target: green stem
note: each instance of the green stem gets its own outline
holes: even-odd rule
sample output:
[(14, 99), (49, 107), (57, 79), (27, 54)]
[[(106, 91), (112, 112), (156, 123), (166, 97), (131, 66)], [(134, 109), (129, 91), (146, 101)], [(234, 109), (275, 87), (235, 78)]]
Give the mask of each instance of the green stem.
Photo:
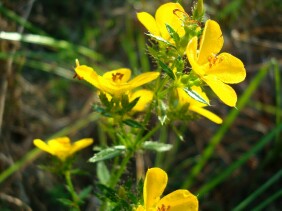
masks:
[(133, 156), (135, 151), (129, 150), (131, 151), (126, 151), (126, 154), (121, 163), (120, 167), (119, 167), (118, 171), (113, 174), (112, 175), (109, 185), (111, 188), (115, 187), (126, 168), (127, 164), (132, 156)]
[(79, 198), (76, 192), (75, 191), (74, 187), (71, 180), (71, 173), (68, 169), (67, 172), (66, 170), (64, 174), (65, 176), (66, 182), (68, 189), (68, 190), (70, 193), (72, 197), (73, 205), (74, 209), (80, 211), (79, 204), (80, 199)]

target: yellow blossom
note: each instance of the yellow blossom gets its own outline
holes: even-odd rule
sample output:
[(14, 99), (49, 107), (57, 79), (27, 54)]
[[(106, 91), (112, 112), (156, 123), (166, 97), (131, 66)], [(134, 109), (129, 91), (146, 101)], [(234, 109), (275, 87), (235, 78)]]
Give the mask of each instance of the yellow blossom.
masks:
[(69, 138), (67, 137), (60, 137), (47, 141), (47, 143), (40, 139), (35, 139), (33, 142), (35, 146), (44, 151), (49, 153), (63, 161), (70, 156), (76, 152), (92, 144), (93, 143), (93, 139), (89, 138), (82, 139), (77, 141), (73, 143), (71, 143)]
[(147, 105), (152, 101), (153, 97), (153, 92), (149, 90), (143, 89), (136, 91), (131, 94), (130, 92), (129, 96), (129, 100), (130, 102), (139, 97), (140, 97), (138, 101), (135, 106), (134, 106), (132, 110), (135, 111), (140, 112), (145, 110)]
[(187, 190), (181, 189), (175, 191), (161, 198), (161, 196), (167, 184), (168, 178), (166, 172), (159, 168), (150, 168), (147, 172), (145, 178), (143, 190), (144, 206), (139, 205), (136, 210), (139, 211), (159, 211), (157, 210), (166, 211), (178, 211), (182, 210), (189, 211), (198, 211), (198, 200), (196, 196), (195, 196)]
[(155, 18), (147, 12), (143, 12), (137, 13), (137, 17), (140, 22), (145, 26), (150, 33), (156, 36), (162, 37), (164, 39), (172, 43), (173, 43), (173, 41), (170, 36), (167, 30), (166, 25), (167, 24), (176, 32), (178, 33), (179, 37), (182, 37), (185, 33), (185, 31), (183, 25), (183, 16), (186, 15), (186, 14), (182, 6), (178, 3), (168, 3), (161, 5), (157, 10), (155, 16)]
[(128, 94), (130, 90), (150, 82), (154, 80), (159, 76), (159, 72), (151, 72), (143, 73), (134, 78), (130, 81), (131, 74), (131, 70), (126, 68), (122, 68), (114, 70), (107, 72), (101, 76), (96, 73), (92, 68), (85, 65), (79, 65), (77, 60), (77, 67), (74, 69), (78, 77), (85, 80), (97, 88), (101, 91), (109, 94), (113, 96), (118, 97), (123, 94)]
[[(182, 107), (184, 104), (188, 104), (188, 109), (201, 115), (218, 124), (220, 124), (222, 123), (222, 119), (213, 113), (205, 109), (206, 104), (200, 102), (196, 100), (191, 97), (181, 88), (177, 88), (177, 92), (179, 101), (179, 103)], [(201, 89), (202, 88), (194, 86), (193, 85), (192, 90), (197, 92), (205, 101), (209, 103), (209, 100), (206, 95)]]
[(246, 76), (246, 71), (243, 64), (240, 59), (237, 58), (228, 53), (222, 53), (217, 55), (220, 51), (222, 47), (224, 42), (222, 34), (220, 27), (218, 23), (212, 20), (208, 20), (205, 25), (203, 33), (199, 46), (199, 51), (197, 51), (198, 47), (198, 37), (193, 37), (188, 44), (186, 51), (187, 56), (190, 63), (194, 72), (204, 81), (223, 102), (229, 106), (236, 107), (237, 97), (236, 93), (232, 87), (226, 84), (233, 84), (238, 83), (244, 80)]

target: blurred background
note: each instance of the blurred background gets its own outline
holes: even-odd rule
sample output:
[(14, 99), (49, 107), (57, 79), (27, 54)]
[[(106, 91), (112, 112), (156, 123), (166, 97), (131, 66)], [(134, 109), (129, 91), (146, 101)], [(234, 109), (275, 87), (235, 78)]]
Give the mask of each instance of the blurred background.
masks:
[[(32, 141), (36, 138), (46, 139), (56, 136), (69, 135), (73, 141), (85, 137), (93, 137), (98, 146), (101, 126), (97, 121), (98, 116), (91, 108), (97, 97), (94, 88), (82, 81), (73, 79), (76, 57), (83, 64), (91, 66), (100, 73), (121, 67), (127, 67), (133, 70), (133, 74), (156, 69), (154, 62), (146, 53), (146, 30), (136, 19), (136, 12), (147, 11), (153, 15), (158, 7), (168, 1), (122, 0), (87, 0), (83, 1), (71, 0), (0, 0), (0, 172), (0, 210), (68, 210), (55, 200), (64, 192), (64, 185), (59, 185), (62, 178), (56, 178), (37, 165), (48, 162), (48, 155), (25, 157), (34, 148)], [(282, 22), (282, 2), (278, 0), (263, 1), (259, 0), (205, 0), (206, 17), (217, 21), (222, 29), (225, 41), (223, 51), (231, 53), (242, 60), (247, 70), (247, 79), (242, 83), (234, 86), (239, 96), (238, 109), (231, 109), (214, 98), (212, 110), (226, 121), (221, 127), (203, 118), (189, 123), (178, 122), (166, 126), (159, 132), (162, 139), (174, 145), (173, 150), (164, 154), (152, 153), (144, 154), (145, 168), (157, 165), (166, 170), (169, 176), (167, 192), (183, 187), (200, 196), (200, 210), (237, 210), (260, 210), (281, 210), (282, 204), (282, 169), (281, 111)], [(77, 157), (77, 165), (89, 173), (73, 180), (78, 189), (95, 183), (95, 165), (84, 162), (93, 155), (92, 149), (87, 149)], [(94, 210), (95, 197), (88, 197), (83, 210)], [(189, 15), (194, 2), (190, 0), (182, 0), (181, 3)], [(6, 169), (16, 166), (12, 173), (7, 173)], [(133, 169), (135, 164), (133, 159), (131, 163)]]

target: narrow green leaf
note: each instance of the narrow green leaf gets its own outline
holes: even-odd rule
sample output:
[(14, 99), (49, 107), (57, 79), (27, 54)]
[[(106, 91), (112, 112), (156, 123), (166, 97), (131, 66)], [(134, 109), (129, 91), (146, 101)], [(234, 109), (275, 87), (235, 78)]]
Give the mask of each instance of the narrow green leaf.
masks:
[(96, 162), (106, 160), (120, 155), (125, 151), (114, 147), (110, 147), (112, 148), (107, 148), (102, 150), (94, 155), (93, 157), (89, 159), (89, 162), (95, 163)]
[(123, 123), (134, 128), (142, 128), (143, 127), (142, 124), (141, 124), (138, 122), (134, 120), (130, 119), (125, 119), (127, 120), (123, 120)]
[(188, 88), (184, 88), (183, 90), (192, 98), (199, 102), (203, 103), (210, 106), (209, 102), (208, 102), (203, 98), (202, 97), (202, 96), (197, 93), (197, 92), (193, 90)]
[(157, 40), (158, 41), (165, 43), (167, 45), (175, 48), (175, 46), (174, 46), (166, 40), (161, 37), (153, 35), (154, 34), (145, 34)]
[(171, 144), (167, 144), (158, 142), (150, 141), (146, 141), (145, 143), (144, 141), (143, 148), (143, 149), (156, 151), (159, 152), (169, 151), (173, 146)]
[(172, 70), (164, 63), (160, 60), (158, 60), (159, 63), (161, 67), (168, 76), (174, 80), (175, 78), (175, 76)]
[(97, 176), (101, 184), (102, 184), (106, 185), (109, 181), (110, 177), (110, 173), (107, 167), (103, 161), (101, 161), (97, 163)]
[(83, 200), (87, 198), (90, 194), (93, 189), (93, 187), (91, 186), (89, 186), (85, 188), (78, 194), (80, 200)]
[(166, 26), (166, 28), (171, 37), (174, 41), (176, 43), (178, 43), (180, 41), (180, 37), (179, 36), (171, 26), (167, 24), (165, 24)]

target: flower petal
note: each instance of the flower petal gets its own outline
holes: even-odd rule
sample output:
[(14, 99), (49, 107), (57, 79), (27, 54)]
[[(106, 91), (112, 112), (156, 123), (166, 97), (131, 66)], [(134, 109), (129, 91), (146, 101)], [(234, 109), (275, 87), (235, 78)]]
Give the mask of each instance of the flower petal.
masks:
[(202, 78), (210, 87), (213, 91), (223, 102), (224, 103), (229, 106), (234, 107), (236, 106), (237, 99), (237, 95), (233, 88), (230, 86), (217, 79), (216, 76), (212, 75), (208, 75), (203, 77)]
[(157, 206), (157, 208), (160, 208), (160, 211), (162, 206), (168, 210), (171, 211), (178, 211), (182, 210), (189, 211), (197, 211), (198, 209), (198, 200), (196, 196), (195, 196), (187, 190), (185, 190), (179, 189), (181, 190), (177, 190), (167, 195), (160, 200)]
[(212, 67), (207, 74), (211, 74), (216, 75), (217, 78), (223, 82), (228, 83), (238, 83), (244, 80), (246, 76), (246, 71), (244, 67), (244, 65), (241, 60), (228, 53), (222, 53), (218, 56), (217, 57), (217, 61), (219, 61), (219, 63), (212, 66)]
[(75, 69), (75, 71), (78, 75), (91, 84), (97, 88), (101, 90), (101, 87), (99, 81), (99, 76), (92, 68), (85, 65), (80, 65), (82, 66), (77, 66)]
[(197, 113), (201, 115), (218, 124), (221, 124), (223, 121), (220, 117), (208, 110), (204, 108), (193, 105), (191, 105), (190, 107), (189, 105), (189, 110), (190, 110)]
[(204, 70), (197, 62), (197, 45), (198, 41), (197, 37), (193, 37), (189, 42), (186, 49), (186, 54), (190, 64), (194, 72), (200, 76), (204, 75), (205, 74)]
[(153, 92), (149, 90), (144, 89), (140, 89), (142, 90), (139, 90), (130, 95), (129, 100), (129, 101), (133, 101), (136, 98), (140, 97), (138, 101), (135, 106), (134, 106), (132, 110), (137, 111), (142, 111), (146, 109), (147, 104), (151, 102), (153, 98)]
[(80, 150), (86, 147), (87, 147), (93, 143), (93, 139), (91, 138), (86, 138), (79, 140), (73, 143), (70, 154), (76, 153), (75, 152)]
[(125, 83), (130, 79), (131, 75), (131, 70), (126, 68), (119, 68), (121, 69), (117, 69), (115, 70), (109, 71), (103, 74), (103, 78), (114, 81), (113, 78), (116, 74), (121, 74), (121, 77), (118, 79), (120, 79), (120, 83)]
[(208, 60), (209, 56), (218, 54), (220, 51), (223, 45), (224, 41), (222, 34), (222, 32), (218, 23), (212, 20), (207, 20), (200, 43), (198, 59), (198, 63), (202, 65), (208, 62)]
[(43, 140), (39, 139), (35, 139), (33, 142), (34, 145), (40, 149), (53, 155), (54, 155), (54, 152)]
[(151, 168), (147, 171), (144, 183), (143, 195), (144, 199), (144, 206), (146, 210), (150, 210), (150, 208), (155, 207), (159, 200), (160, 200), (160, 196), (161, 196), (167, 184), (168, 178), (166, 172), (159, 168)]
[(129, 83), (132, 87), (132, 89), (142, 85), (150, 82), (156, 79), (160, 74), (159, 72), (145, 72), (147, 73), (143, 73), (137, 76), (130, 81), (129, 82)]
[(185, 12), (182, 6), (178, 3), (167, 3), (162, 5), (157, 9), (155, 17), (156, 19), (157, 25), (160, 31), (161, 35), (164, 39), (169, 40), (171, 39), (166, 27), (166, 24), (170, 25), (174, 30), (181, 38), (185, 33), (185, 31), (183, 25), (183, 21), (180, 19), (182, 18), (175, 14), (175, 11), (177, 11), (177, 10), (184, 13), (185, 15)]
[(138, 19), (145, 27), (150, 33), (156, 36), (160, 36), (160, 31), (159, 33), (158, 27), (155, 20), (153, 16), (146, 12), (139, 12), (141, 13), (137, 13), (137, 17)]

